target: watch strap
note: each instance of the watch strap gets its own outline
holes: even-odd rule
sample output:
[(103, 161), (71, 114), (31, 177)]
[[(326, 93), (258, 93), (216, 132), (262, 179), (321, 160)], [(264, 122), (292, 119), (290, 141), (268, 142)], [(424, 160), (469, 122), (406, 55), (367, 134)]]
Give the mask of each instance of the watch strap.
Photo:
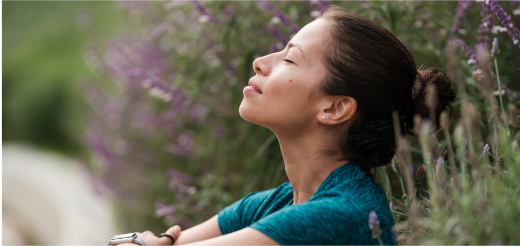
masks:
[(138, 244), (142, 246), (146, 246), (145, 242), (141, 239), (139, 237), (135, 237), (137, 238), (133, 239), (133, 242)]

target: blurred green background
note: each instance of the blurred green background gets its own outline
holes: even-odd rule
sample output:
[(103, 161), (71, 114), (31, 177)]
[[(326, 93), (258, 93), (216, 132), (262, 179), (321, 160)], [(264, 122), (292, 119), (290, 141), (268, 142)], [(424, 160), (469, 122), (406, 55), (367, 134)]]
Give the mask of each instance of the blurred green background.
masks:
[(85, 62), (84, 55), (85, 46), (101, 37), (106, 37), (116, 31), (120, 15), (116, 14), (116, 2), (99, 1), (4, 1), (2, 13), (3, 26), (3, 69), (3, 104), (2, 108), (3, 120), (3, 143), (13, 141), (29, 143), (50, 150), (75, 155), (82, 155), (85, 149), (82, 144), (84, 115), (86, 111), (85, 97), (80, 85), (81, 77), (91, 73)]

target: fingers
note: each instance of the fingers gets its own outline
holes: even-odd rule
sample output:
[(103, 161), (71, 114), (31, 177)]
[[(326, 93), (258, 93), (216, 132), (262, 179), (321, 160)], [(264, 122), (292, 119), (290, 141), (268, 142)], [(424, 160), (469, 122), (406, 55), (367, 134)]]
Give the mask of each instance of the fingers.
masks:
[[(176, 225), (171, 227), (165, 232), (165, 233), (173, 237), (175, 240), (178, 239), (181, 233), (181, 229), (180, 226)], [(159, 243), (162, 244), (166, 244), (170, 245), (172, 244), (171, 239), (165, 236), (159, 238)]]
[[(154, 233), (148, 230), (141, 233), (137, 232), (135, 232), (139, 238), (143, 239), (147, 245), (147, 246), (162, 245), (172, 245), (173, 243), (171, 238), (165, 236), (157, 238)], [(180, 226), (176, 225), (169, 228), (166, 233), (167, 234), (171, 236), (176, 240), (180, 236), (181, 232), (181, 230)]]
[(133, 232), (137, 234), (137, 236), (141, 238), (142, 237), (154, 236), (156, 235), (152, 232), (148, 230), (141, 233), (137, 232)]

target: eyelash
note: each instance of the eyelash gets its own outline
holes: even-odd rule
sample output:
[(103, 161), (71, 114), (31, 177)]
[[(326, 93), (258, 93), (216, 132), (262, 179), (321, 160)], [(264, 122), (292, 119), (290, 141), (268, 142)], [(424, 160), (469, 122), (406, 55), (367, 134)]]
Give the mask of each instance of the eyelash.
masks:
[(288, 62), (293, 64), (295, 63), (290, 60), (286, 59), (282, 59), (282, 61)]

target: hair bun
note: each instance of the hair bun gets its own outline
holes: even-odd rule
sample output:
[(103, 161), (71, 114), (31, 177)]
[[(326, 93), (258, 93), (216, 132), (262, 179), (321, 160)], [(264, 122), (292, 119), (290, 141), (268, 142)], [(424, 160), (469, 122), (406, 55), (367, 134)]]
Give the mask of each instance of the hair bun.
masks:
[[(413, 117), (418, 114), (422, 118), (430, 118), (430, 111), (428, 105), (435, 105), (435, 124), (434, 128), (438, 128), (440, 115), (447, 107), (450, 109), (450, 120), (453, 116), (453, 107), (450, 103), (455, 102), (456, 96), (456, 92), (451, 87), (451, 83), (447, 76), (440, 70), (436, 68), (429, 68), (423, 71), (417, 70), (417, 74), (413, 85), (411, 89), (412, 91), (411, 95), (415, 108), (414, 113), (409, 115), (409, 118), (406, 120), (407, 132), (413, 136)], [(430, 86), (434, 86), (435, 91), (432, 96), (428, 96), (428, 91), (434, 89)]]

